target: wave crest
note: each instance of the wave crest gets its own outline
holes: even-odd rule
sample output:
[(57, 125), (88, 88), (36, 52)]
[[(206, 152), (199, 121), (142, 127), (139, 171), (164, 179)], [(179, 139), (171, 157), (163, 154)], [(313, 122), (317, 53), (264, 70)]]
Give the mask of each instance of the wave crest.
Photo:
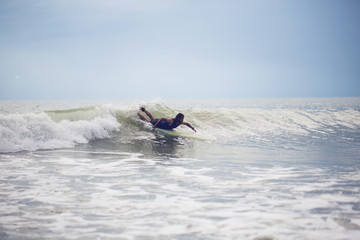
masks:
[(0, 130), (1, 134), (0, 145), (0, 152), (16, 152), (25, 150), (30, 151), (41, 149), (53, 149), (73, 147), (77, 144), (86, 143), (94, 139), (108, 138), (111, 136), (111, 132), (119, 131), (121, 125), (111, 113), (104, 113), (100, 116), (94, 116), (93, 118), (86, 120), (79, 120), (75, 121), (67, 118), (61, 120), (57, 119), (56, 121), (46, 113), (41, 113), (15, 114), (0, 117)]
[[(360, 141), (359, 131), (360, 127), (360, 111), (352, 107), (335, 110), (330, 109), (282, 108), (273, 109), (236, 107), (224, 108), (194, 107), (180, 110), (185, 116), (185, 120), (193, 125), (197, 130), (196, 137), (207, 139), (212, 139), (219, 143), (234, 144), (242, 143), (252, 145), (274, 144), (278, 146), (283, 143), (294, 142), (298, 144), (305, 141), (310, 142), (316, 139), (323, 141)], [(11, 114), (0, 117), (0, 152), (16, 152), (26, 150), (31, 151), (41, 149), (52, 149), (73, 147), (78, 144), (83, 144), (95, 139), (111, 138), (115, 136), (117, 140), (123, 138), (129, 143), (144, 135), (147, 140), (151, 140), (151, 128), (142, 122), (137, 116), (138, 104), (121, 106), (106, 105), (47, 111), (39, 113)], [(180, 111), (160, 102), (146, 102), (145, 106), (156, 118), (167, 117), (174, 117)], [(186, 135), (194, 133), (186, 127), (180, 127), (175, 130)]]

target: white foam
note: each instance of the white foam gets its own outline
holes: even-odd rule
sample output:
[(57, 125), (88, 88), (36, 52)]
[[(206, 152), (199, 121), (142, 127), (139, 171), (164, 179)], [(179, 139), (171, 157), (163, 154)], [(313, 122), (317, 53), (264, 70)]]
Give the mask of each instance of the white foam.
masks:
[(0, 152), (14, 152), (26, 150), (31, 151), (41, 149), (55, 149), (72, 147), (77, 144), (86, 143), (93, 139), (102, 138), (109, 138), (112, 131), (119, 131), (120, 126), (115, 117), (110, 114), (106, 114), (100, 117), (96, 117), (90, 120), (71, 121), (65, 120), (58, 122), (53, 121), (46, 113), (31, 113), (27, 114), (14, 114), (0, 117), (0, 130), (1, 134), (0, 143)]
[[(4, 216), (0, 221), (7, 233), (11, 233), (13, 238), (39, 237), (46, 228), (45, 236), (56, 238), (87, 238), (94, 236), (101, 238), (119, 238), (136, 239), (145, 236), (152, 238), (179, 238), (180, 235), (192, 237), (219, 239), (272, 239), (321, 239), (329, 235), (331, 239), (357, 239), (347, 235), (351, 229), (355, 230), (350, 236), (359, 235), (357, 209), (352, 208), (358, 201), (357, 187), (350, 183), (346, 190), (354, 191), (355, 195), (343, 195), (337, 191), (337, 183), (354, 182), (352, 174), (329, 175), (324, 169), (311, 168), (303, 169), (279, 166), (269, 167), (253, 167), (235, 168), (231, 179), (224, 175), (220, 164), (217, 169), (208, 166), (205, 160), (196, 160), (197, 166), (190, 165), (188, 159), (172, 159), (173, 165), (155, 164), (157, 160), (139, 158), (141, 155), (134, 156), (130, 153), (122, 153), (116, 161), (99, 161), (95, 158), (87, 159), (79, 156), (80, 151), (69, 151), (77, 154), (70, 158), (61, 156), (64, 150), (46, 152), (60, 152), (55, 161), (47, 157), (43, 158), (13, 157), (12, 161), (3, 162), (5, 184), (0, 185), (5, 201), (0, 202), (0, 211)], [(41, 156), (45, 152), (38, 152), (30, 155)], [(20, 227), (29, 231), (15, 232)]]

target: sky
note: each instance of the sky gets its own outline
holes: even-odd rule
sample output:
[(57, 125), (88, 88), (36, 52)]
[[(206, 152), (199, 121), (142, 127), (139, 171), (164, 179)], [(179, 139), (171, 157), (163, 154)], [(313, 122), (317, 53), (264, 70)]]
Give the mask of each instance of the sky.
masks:
[(326, 97), (360, 97), (360, 1), (356, 0), (130, 0), (0, 0), (0, 99), (125, 99), (178, 98), (273, 98)]

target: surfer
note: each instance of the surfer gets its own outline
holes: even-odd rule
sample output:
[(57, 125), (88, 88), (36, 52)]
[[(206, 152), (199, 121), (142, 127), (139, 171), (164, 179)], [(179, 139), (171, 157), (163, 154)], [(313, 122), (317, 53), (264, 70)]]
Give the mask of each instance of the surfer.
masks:
[(195, 128), (189, 123), (185, 122), (184, 121), (184, 116), (182, 113), (178, 113), (175, 118), (159, 118), (155, 119), (150, 112), (147, 111), (144, 107), (140, 107), (140, 110), (146, 114), (150, 119), (151, 120), (147, 120), (144, 116), (139, 113), (138, 112), (138, 117), (139, 115), (140, 119), (153, 125), (153, 129), (158, 128), (167, 130), (171, 130), (177, 127), (182, 124), (186, 125), (194, 131), (196, 132)]

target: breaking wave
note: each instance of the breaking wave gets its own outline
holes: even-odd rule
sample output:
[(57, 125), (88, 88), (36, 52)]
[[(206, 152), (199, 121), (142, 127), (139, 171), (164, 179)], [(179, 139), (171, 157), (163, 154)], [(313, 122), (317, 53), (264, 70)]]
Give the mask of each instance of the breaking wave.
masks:
[[(228, 144), (242, 143), (253, 144), (264, 144), (282, 141), (290, 141), (299, 143), (315, 141), (355, 141), (360, 142), (360, 111), (352, 107), (337, 110), (329, 109), (283, 108), (273, 108), (275, 109), (236, 107), (220, 108), (196, 107), (181, 109), (175, 109), (163, 103), (155, 102), (147, 102), (146, 107), (155, 117), (173, 117), (180, 111), (185, 114), (185, 121), (190, 122), (197, 130), (197, 135), (213, 141)], [(69, 148), (79, 144), (85, 144), (93, 140), (108, 138), (119, 138), (123, 135), (130, 136), (137, 136), (143, 132), (147, 135), (151, 134), (150, 128), (140, 121), (137, 115), (137, 106), (131, 105), (121, 106), (107, 105), (27, 113), (17, 113), (0, 115), (0, 152), (4, 153), (8, 152), (31, 151), (42, 149), (50, 149)], [(192, 132), (187, 127), (179, 127), (175, 131), (184, 132)]]

